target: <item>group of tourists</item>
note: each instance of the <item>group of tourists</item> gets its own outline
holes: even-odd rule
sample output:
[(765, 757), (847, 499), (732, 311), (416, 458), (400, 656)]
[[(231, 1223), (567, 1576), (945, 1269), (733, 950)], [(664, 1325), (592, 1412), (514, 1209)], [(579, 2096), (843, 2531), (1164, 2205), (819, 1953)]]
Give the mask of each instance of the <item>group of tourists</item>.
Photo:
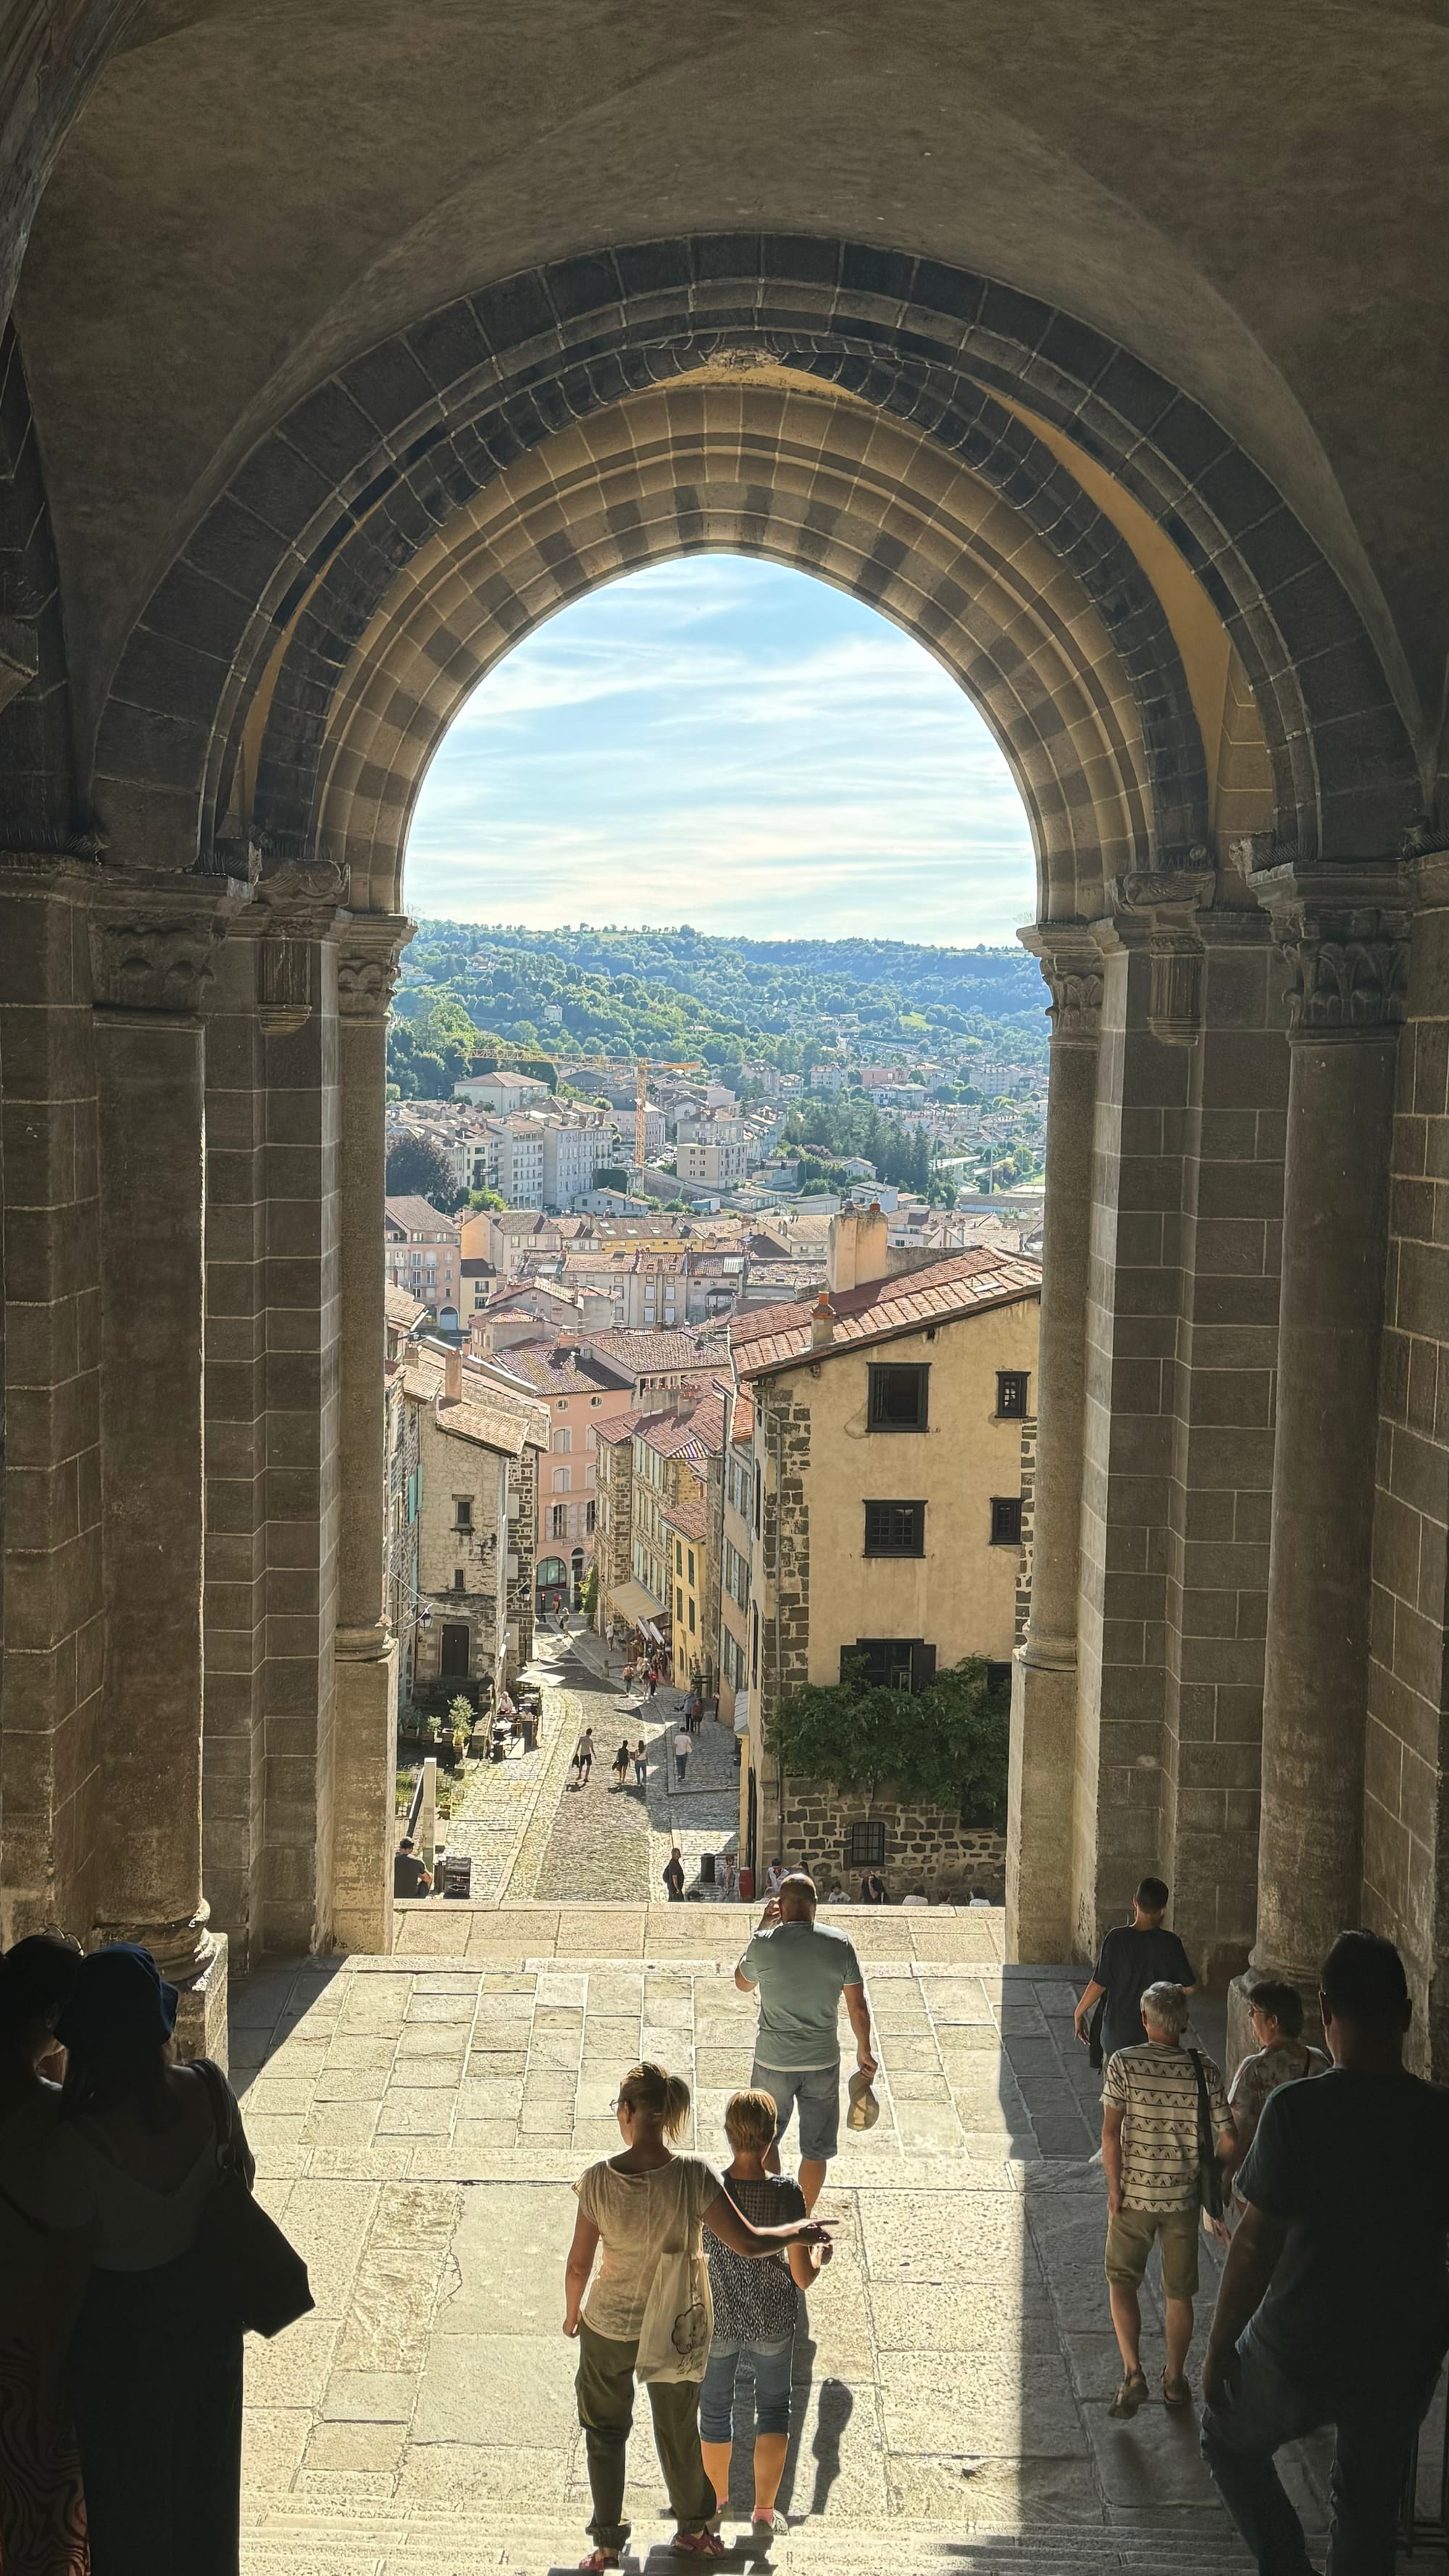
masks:
[(175, 2063), (172, 2034), (179, 1996), (144, 1949), (117, 1943), (83, 1956), (74, 1944), (41, 1934), (18, 1942), (0, 1961), (0, 2561), (6, 2576), (235, 2576), (239, 2552), (243, 2320), (214, 2240), (218, 2197), (237, 2174), (248, 2191), (254, 2171), (236, 2102), (219, 2068)]
[[(732, 2159), (721, 2173), (701, 2156), (674, 2151), (689, 2119), (690, 2092), (683, 2078), (649, 2062), (627, 2072), (614, 2105), (623, 2144), (619, 2154), (591, 2165), (575, 2187), (580, 2206), (566, 2266), (563, 2332), (580, 2343), (576, 2388), (592, 2498), (587, 2572), (617, 2568), (630, 2533), (623, 2515), (626, 2448), (637, 2383), (647, 2388), (659, 2457), (676, 2523), (675, 2554), (716, 2560), (726, 2553), (720, 2527), (728, 2508), (737, 2381), (746, 2370), (754, 2386), (752, 2532), (767, 2539), (786, 2527), (775, 2503), (788, 2455), (799, 2299), (831, 2257), (828, 2226), (811, 2216), (837, 2146), (840, 2114), (839, 2010), (844, 2001), (857, 2045), (849, 2119), (863, 2129), (877, 2117), (869, 2012), (858, 1960), (845, 1933), (817, 1924), (814, 1882), (795, 1874), (770, 1898), (736, 1971), (736, 1985), (760, 1998), (757, 2041), (749, 2088), (730, 2097), (723, 2120)], [(798, 2109), (800, 2164), (795, 2182), (780, 2173), (780, 2143)]]
[(1202, 2456), (1263, 2576), (1312, 2576), (1302, 2526), (1274, 2465), (1279, 2449), (1326, 2424), (1335, 2427), (1328, 2576), (1393, 2576), (1396, 2519), (1412, 2446), (1449, 2346), (1449, 2091), (1411, 2075), (1402, 2062), (1412, 2009), (1401, 1957), (1391, 1941), (1365, 1930), (1341, 1933), (1320, 1969), (1318, 1999), (1327, 2050), (1305, 2041), (1303, 2000), (1295, 1985), (1265, 1978), (1246, 1990), (1255, 2045), (1226, 2090), (1219, 2066), (1189, 2039), (1194, 1971), (1178, 1936), (1165, 1927), (1168, 1887), (1153, 1877), (1140, 1884), (1129, 1924), (1110, 1931), (1075, 2014), (1077, 2034), (1103, 2065), (1102, 2157), (1109, 2205), (1104, 2269), (1123, 2373), (1109, 2412), (1130, 2421), (1150, 2393), (1142, 2365), (1140, 2291), (1153, 2245), (1159, 2250), (1164, 2316), (1163, 2404), (1181, 2412), (1192, 2404), (1187, 2369), (1203, 2230), (1229, 2246), (1203, 2371)]

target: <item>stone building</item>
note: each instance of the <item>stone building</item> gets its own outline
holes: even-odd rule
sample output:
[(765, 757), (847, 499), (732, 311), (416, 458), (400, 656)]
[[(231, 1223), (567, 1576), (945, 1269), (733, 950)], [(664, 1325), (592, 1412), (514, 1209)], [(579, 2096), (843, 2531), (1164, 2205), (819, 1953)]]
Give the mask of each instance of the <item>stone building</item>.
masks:
[(1004, 1848), (953, 1813), (907, 1801), (887, 1782), (873, 1799), (785, 1775), (767, 1740), (773, 1715), (801, 1683), (837, 1684), (853, 1672), (874, 1685), (918, 1691), (966, 1657), (982, 1657), (1004, 1690), (1015, 1645), (1023, 1553), (1022, 1462), (1037, 1363), (1040, 1268), (1022, 1258), (977, 1251), (891, 1273), (884, 1221), (877, 1211), (839, 1221), (831, 1238), (831, 1285), (817, 1300), (737, 1316), (730, 1329), (735, 1376), (753, 1411), (749, 1485), (739, 1497), (751, 1501), (747, 1716), (741, 1767), (741, 1848), (752, 1867), (776, 1853), (847, 1871), (878, 1861), (895, 1881), (951, 1893), (980, 1876), (999, 1894)]
[(445, 1331), (458, 1328), (460, 1305), (460, 1234), (457, 1222), (419, 1197), (388, 1197), (384, 1210), (383, 1233), (386, 1283), (389, 1289), (400, 1289), (422, 1302)]
[(550, 1442), (548, 1410), (520, 1386), (509, 1387), (486, 1365), (422, 1344), (410, 1348), (402, 1372), (402, 1404), (416, 1419), (418, 1466), (412, 1517), (415, 1533), (413, 1696), (430, 1704), (462, 1693), (479, 1702), (515, 1680), (532, 1653), (538, 1462)]
[(727, 1400), (728, 1430), (720, 1480), (717, 1561), (719, 1572), (719, 1708), (721, 1719), (739, 1728), (748, 1716), (753, 1498), (753, 1404), (748, 1395), (738, 1394)]
[(1156, 12), (1093, 0), (1032, 18), (1006, 0), (869, 12), (481, 12), (377, 0), (361, 42), (334, 4), (271, 11), (165, 0), (15, 0), (0, 70), (0, 1073), (5, 1121), (3, 1927), (140, 1932), (184, 1989), (187, 2032), (217, 2017), (226, 1953), (386, 1944), (397, 1648), (384, 1603), (382, 1226), (386, 1008), (407, 932), (403, 853), (419, 782), (452, 716), (519, 638), (606, 579), (704, 548), (800, 566), (882, 609), (968, 691), (1011, 761), (1030, 821), (1051, 1042), (1033, 1605), (1016, 1665), (1008, 1927), (1018, 1956), (1084, 1954), (1150, 1865), (1214, 1982), (1254, 1961), (1305, 1982), (1338, 1926), (1367, 1919), (1403, 1945), (1421, 2055), (1449, 2067), (1449, 1798), (1446, 1794), (1449, 828), (1445, 797), (1445, 311), (1438, 199), (1449, 113), (1436, 12), (1406, 7)]
[(581, 1348), (575, 1334), (556, 1338), (551, 1331), (544, 1338), (512, 1344), (497, 1354), (497, 1365), (529, 1388), (548, 1409), (550, 1424), (549, 1456), (540, 1463), (540, 1558), (564, 1561), (573, 1598), (594, 1560), (598, 1502), (599, 1433), (604, 1423), (633, 1409), (632, 1382), (619, 1369)]

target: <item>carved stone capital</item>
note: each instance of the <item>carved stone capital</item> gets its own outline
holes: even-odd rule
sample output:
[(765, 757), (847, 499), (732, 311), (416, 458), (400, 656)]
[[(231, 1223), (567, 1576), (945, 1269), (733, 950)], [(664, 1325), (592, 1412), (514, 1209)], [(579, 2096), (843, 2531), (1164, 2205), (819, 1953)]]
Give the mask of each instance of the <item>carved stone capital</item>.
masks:
[(395, 915), (351, 915), (340, 931), (338, 941), (338, 1009), (343, 1018), (356, 1020), (385, 1019), (396, 983), (402, 951), (415, 932), (411, 921)]
[(319, 943), (333, 930), (347, 895), (347, 872), (330, 861), (288, 858), (265, 865), (254, 885), (254, 926), (261, 943), (258, 964), (258, 1018), (265, 1036), (289, 1035), (304, 1026), (316, 1002), (319, 967), (316, 951)]
[(1257, 873), (1252, 887), (1267, 911), (1290, 976), (1287, 995), (1289, 1040), (1348, 1041), (1378, 1038), (1395, 1031), (1405, 1016), (1410, 906), (1400, 867), (1392, 863), (1364, 867), (1284, 865)]
[(1096, 1046), (1099, 1034), (1103, 986), (1102, 959), (1084, 924), (1049, 924), (1030, 925), (1017, 933), (1022, 944), (1037, 958), (1051, 998), (1047, 1009), (1053, 1047)]
[(98, 888), (90, 920), (92, 995), (96, 1007), (113, 1011), (195, 1016), (215, 972), (217, 951), (250, 894), (246, 885), (224, 878), (203, 882), (174, 877), (159, 882), (120, 877)]
[(1150, 961), (1148, 1025), (1153, 1037), (1170, 1044), (1193, 1044), (1201, 1028), (1204, 948), (1201, 921), (1211, 910), (1218, 888), (1217, 871), (1209, 864), (1132, 872), (1113, 881), (1109, 889), (1112, 931), (1118, 946), (1147, 949)]

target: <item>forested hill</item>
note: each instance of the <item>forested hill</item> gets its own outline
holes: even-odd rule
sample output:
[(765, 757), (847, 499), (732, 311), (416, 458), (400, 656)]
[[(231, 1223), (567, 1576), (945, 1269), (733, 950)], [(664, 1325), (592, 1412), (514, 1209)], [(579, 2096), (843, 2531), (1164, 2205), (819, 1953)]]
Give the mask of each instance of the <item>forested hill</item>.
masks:
[(898, 942), (722, 939), (688, 929), (599, 929), (583, 925), (543, 931), (427, 920), (405, 955), (391, 1045), (390, 1077), (406, 1094), (450, 1089), (452, 1059), (472, 1031), (519, 1051), (694, 1057), (724, 1067), (747, 1055), (795, 1072), (839, 1047), (857, 1059), (885, 1046), (933, 1046), (976, 1035), (1009, 1056), (1036, 1057), (1046, 1049), (1045, 992), (1036, 962), (1020, 949), (951, 949)]

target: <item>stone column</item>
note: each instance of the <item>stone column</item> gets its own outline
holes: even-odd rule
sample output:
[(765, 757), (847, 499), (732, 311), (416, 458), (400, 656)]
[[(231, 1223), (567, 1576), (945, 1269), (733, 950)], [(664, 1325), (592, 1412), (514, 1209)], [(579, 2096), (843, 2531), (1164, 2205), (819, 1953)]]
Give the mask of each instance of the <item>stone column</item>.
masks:
[(178, 2029), (185, 2052), (225, 2056), (226, 1945), (210, 1932), (201, 1881), (203, 1471), (202, 1376), (204, 1145), (204, 1026), (199, 1009), (218, 945), (246, 890), (223, 879), (127, 879), (98, 890), (91, 925), (94, 1050), (99, 1108), (101, 1513), (105, 1614), (95, 1938), (140, 1940), (184, 1994)]
[(382, 1217), (385, 1181), (386, 1026), (389, 1001), (411, 924), (399, 917), (358, 915), (347, 921), (339, 934), (337, 978), (340, 1076), (340, 1516), (337, 1601), (332, 1936), (341, 1948), (387, 1952), (392, 1938), (391, 1851), (393, 1847), (398, 1648), (384, 1617), (384, 1265)]
[(1059, 924), (1022, 933), (1024, 944), (1038, 956), (1051, 996), (1043, 1273), (1036, 1397), (1038, 1439), (1031, 1598), (1025, 1641), (1014, 1657), (1008, 1810), (1007, 1955), (1015, 1961), (1054, 1961), (1071, 1955), (1071, 1833), (1077, 1686), (1076, 1646), (1084, 1419), (1084, 1338), (1090, 1231), (1092, 1153), (1102, 981), (1101, 960), (1084, 927)]
[(1263, 1736), (1258, 1932), (1252, 1967), (1314, 1991), (1318, 1966), (1335, 1933), (1359, 1920), (1375, 1432), (1384, 1287), (1396, 1044), (1405, 1004), (1407, 915), (1395, 867), (1290, 867), (1258, 871), (1252, 883), (1269, 910), (1290, 972), (1288, 1117)]

